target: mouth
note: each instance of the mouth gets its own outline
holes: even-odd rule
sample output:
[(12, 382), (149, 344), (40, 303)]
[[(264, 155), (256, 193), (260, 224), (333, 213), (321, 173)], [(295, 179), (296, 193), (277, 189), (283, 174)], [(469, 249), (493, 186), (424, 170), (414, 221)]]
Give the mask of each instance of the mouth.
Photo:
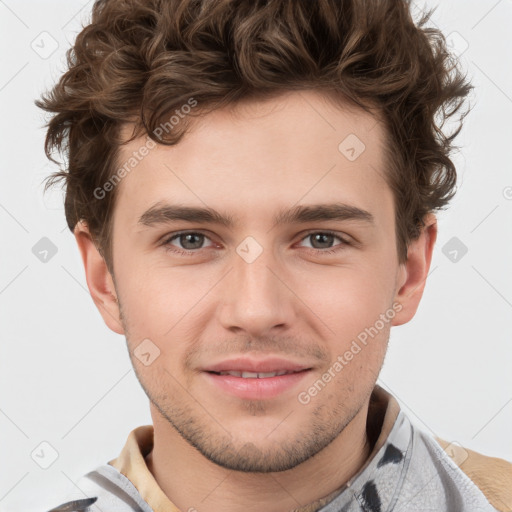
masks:
[(216, 372), (212, 371), (208, 372), (216, 375), (230, 375), (236, 377), (240, 377), (246, 379), (261, 379), (268, 378), (277, 377), (294, 373), (298, 373), (301, 371), (305, 371), (307, 370), (291, 371), (285, 370), (281, 370), (270, 372), (261, 372), (239, 371), (234, 370), (232, 371), (226, 371)]
[(282, 359), (275, 359), (257, 360), (242, 358), (238, 358), (212, 365), (201, 372), (206, 378), (207, 384), (218, 393), (226, 394), (247, 400), (265, 400), (288, 394), (314, 369), (310, 366)]

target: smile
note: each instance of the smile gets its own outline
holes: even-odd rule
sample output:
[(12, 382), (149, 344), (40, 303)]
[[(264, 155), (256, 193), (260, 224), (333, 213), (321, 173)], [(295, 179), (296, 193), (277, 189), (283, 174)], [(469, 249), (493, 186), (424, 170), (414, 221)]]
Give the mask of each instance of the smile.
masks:
[(251, 378), (255, 379), (256, 378), (260, 379), (273, 377), (280, 376), (292, 373), (298, 373), (293, 371), (281, 370), (283, 371), (267, 372), (259, 372), (237, 371), (231, 371), (211, 372), (220, 375), (229, 375), (237, 377), (246, 378)]
[(245, 400), (269, 400), (275, 398), (290, 396), (292, 391), (297, 387), (304, 388), (303, 379), (311, 373), (311, 369), (303, 369), (305, 370), (293, 371), (286, 370), (269, 372), (232, 371), (226, 370), (217, 372), (209, 371), (201, 373), (206, 379), (206, 385), (217, 394), (233, 396)]

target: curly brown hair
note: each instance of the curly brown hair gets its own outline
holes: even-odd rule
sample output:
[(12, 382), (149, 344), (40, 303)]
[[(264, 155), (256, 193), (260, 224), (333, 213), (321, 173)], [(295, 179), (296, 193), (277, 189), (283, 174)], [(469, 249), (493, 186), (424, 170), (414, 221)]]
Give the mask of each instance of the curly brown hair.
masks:
[[(406, 262), (408, 243), (420, 235), (425, 215), (445, 206), (455, 194), (457, 173), (449, 154), (467, 112), (459, 111), (472, 87), (448, 50), (445, 37), (438, 29), (426, 26), (434, 10), (426, 11), (415, 24), (408, 0), (97, 0), (92, 9), (92, 22), (84, 27), (67, 53), (67, 69), (53, 89), (34, 102), (39, 107), (54, 114), (48, 124), (44, 150), (50, 161), (55, 148), (68, 158), (68, 167), (47, 177), (46, 189), (63, 178), (66, 187), (65, 212), (69, 228), (73, 231), (77, 221), (85, 221), (112, 274), (111, 220), (116, 197), (116, 189), (100, 199), (94, 192), (115, 174), (120, 146), (145, 133), (156, 143), (171, 145), (178, 143), (186, 132), (189, 118), (246, 99), (267, 98), (283, 92), (313, 88), (372, 113), (377, 109), (384, 122), (386, 137), (386, 179), (395, 197), (398, 262)], [(193, 98), (200, 104), (162, 138), (161, 121)], [(460, 121), (449, 137), (441, 131), (445, 121), (458, 112)], [(134, 123), (133, 135), (129, 140), (121, 141), (120, 128), (127, 123)]]

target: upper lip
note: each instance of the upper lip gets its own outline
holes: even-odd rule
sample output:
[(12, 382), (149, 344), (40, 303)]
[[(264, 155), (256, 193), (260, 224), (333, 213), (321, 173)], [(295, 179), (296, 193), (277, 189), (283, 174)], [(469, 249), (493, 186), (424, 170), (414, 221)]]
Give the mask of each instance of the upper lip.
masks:
[(203, 369), (204, 371), (213, 372), (231, 371), (250, 372), (260, 373), (282, 371), (298, 372), (304, 370), (312, 368), (306, 364), (302, 364), (280, 358), (270, 358), (259, 360), (247, 358), (241, 358), (239, 357), (225, 360), (211, 365)]

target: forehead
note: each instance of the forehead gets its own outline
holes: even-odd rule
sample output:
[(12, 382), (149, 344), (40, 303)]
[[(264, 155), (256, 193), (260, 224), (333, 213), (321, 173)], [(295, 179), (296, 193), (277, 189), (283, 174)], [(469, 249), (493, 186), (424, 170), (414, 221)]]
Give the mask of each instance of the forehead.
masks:
[[(279, 208), (295, 205), (299, 202), (359, 201), (359, 206), (369, 210), (389, 200), (385, 192), (383, 143), (386, 135), (377, 116), (335, 101), (324, 94), (315, 91), (288, 92), (270, 99), (243, 101), (192, 119), (185, 135), (179, 143), (173, 146), (155, 145), (119, 183), (117, 209), (124, 209), (123, 216), (128, 216), (133, 226), (142, 212), (159, 201), (163, 201), (224, 209), (239, 209), (237, 217), (260, 213), (263, 217), (273, 203)], [(140, 137), (121, 147), (118, 160), (119, 168), (136, 154), (147, 141), (147, 137)], [(133, 127), (126, 125), (122, 133), (127, 139)]]

